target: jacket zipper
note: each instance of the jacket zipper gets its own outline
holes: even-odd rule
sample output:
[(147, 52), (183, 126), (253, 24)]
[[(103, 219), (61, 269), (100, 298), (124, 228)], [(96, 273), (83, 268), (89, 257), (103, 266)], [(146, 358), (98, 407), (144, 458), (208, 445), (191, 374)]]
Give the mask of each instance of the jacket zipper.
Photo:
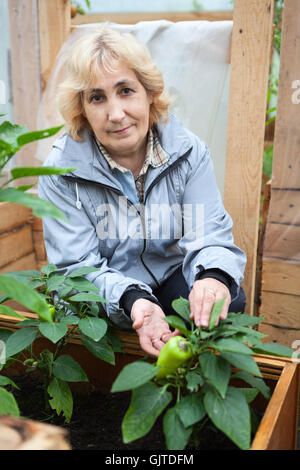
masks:
[[(148, 189), (144, 199), (144, 205), (149, 194), (153, 187), (164, 177), (176, 168), (182, 161), (188, 157), (192, 150), (191, 147), (187, 152), (180, 157), (171, 165), (158, 176), (151, 184)], [(111, 190), (120, 195), (125, 196), (128, 202), (136, 208), (135, 204), (121, 191), (108, 185), (94, 181), (75, 176), (69, 176), (65, 175), (62, 177), (68, 180), (72, 180), (73, 182), (94, 184), (99, 185), (103, 188)], [(159, 282), (149, 268), (148, 268), (143, 259), (143, 255), (146, 249), (146, 228), (144, 216), (141, 216), (141, 211), (137, 210), (141, 220), (144, 234), (144, 238), (143, 249), (140, 255), (141, 262), (154, 281), (157, 287), (159, 287)]]

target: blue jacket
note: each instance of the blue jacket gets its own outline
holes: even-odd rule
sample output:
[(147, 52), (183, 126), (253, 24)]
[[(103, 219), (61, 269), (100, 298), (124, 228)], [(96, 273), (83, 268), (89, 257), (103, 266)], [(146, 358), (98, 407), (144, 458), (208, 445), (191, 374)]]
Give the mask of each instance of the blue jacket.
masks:
[(232, 233), (232, 220), (224, 208), (216, 182), (209, 150), (199, 138), (185, 128), (173, 115), (165, 126), (156, 126), (162, 147), (169, 157), (168, 161), (158, 168), (148, 167), (143, 204), (135, 204), (125, 196), (120, 183), (114, 176), (91, 134), (86, 130), (83, 142), (77, 142), (65, 133), (55, 143), (44, 165), (59, 167), (77, 167), (74, 171), (65, 176), (56, 175), (39, 177), (39, 197), (50, 201), (62, 210), (68, 218), (68, 222), (56, 219), (44, 218), (43, 223), (45, 242), (49, 262), (57, 265), (60, 272), (66, 274), (81, 266), (94, 266), (100, 270), (85, 276), (99, 288), (99, 292), (108, 302), (103, 305), (109, 318), (121, 328), (131, 328), (132, 321), (120, 306), (120, 300), (125, 291), (138, 288), (150, 294), (181, 265), (187, 283), (191, 289), (199, 271), (217, 268), (228, 274), (233, 279), (232, 300), (237, 296), (242, 279), (246, 261), (245, 253), (234, 244)]

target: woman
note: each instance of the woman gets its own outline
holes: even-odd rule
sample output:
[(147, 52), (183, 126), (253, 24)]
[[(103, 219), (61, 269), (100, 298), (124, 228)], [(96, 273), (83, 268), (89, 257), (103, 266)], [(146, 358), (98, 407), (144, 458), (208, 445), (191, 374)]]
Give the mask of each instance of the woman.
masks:
[(192, 318), (197, 326), (207, 326), (213, 303), (219, 299), (226, 298), (220, 319), (226, 318), (228, 311), (240, 311), (244, 305), (243, 292), (240, 288), (245, 264), (245, 254), (233, 243), (231, 218), (224, 209), (216, 183), (209, 151), (203, 142), (183, 127), (179, 121), (168, 113), (170, 101), (164, 89), (163, 78), (145, 47), (129, 34), (122, 34), (111, 28), (104, 27), (83, 37), (76, 42), (70, 54), (67, 65), (67, 77), (59, 90), (59, 108), (69, 131), (56, 141), (45, 165), (77, 168), (66, 176), (49, 176), (40, 178), (39, 195), (59, 207), (68, 216), (68, 221), (44, 219), (45, 241), (49, 262), (56, 264), (61, 271), (67, 273), (81, 266), (93, 266), (100, 269), (86, 276), (99, 288), (99, 292), (108, 302), (103, 305), (109, 318), (121, 328), (133, 328), (138, 332), (141, 348), (156, 357), (166, 341), (179, 331), (171, 332), (163, 317), (172, 312), (171, 301), (181, 296), (189, 299)]

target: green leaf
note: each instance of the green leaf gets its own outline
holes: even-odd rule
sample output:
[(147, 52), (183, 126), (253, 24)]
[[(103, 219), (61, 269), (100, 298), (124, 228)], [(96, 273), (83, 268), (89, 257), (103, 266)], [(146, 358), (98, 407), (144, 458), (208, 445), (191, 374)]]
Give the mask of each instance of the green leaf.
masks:
[(61, 380), (69, 382), (88, 382), (88, 379), (85, 373), (81, 367), (71, 356), (67, 355), (61, 355), (54, 361), (53, 366), (53, 373), (55, 377)]
[(273, 343), (260, 343), (262, 344), (253, 346), (252, 350), (256, 353), (261, 354), (265, 354), (277, 356), (288, 357), (293, 357), (294, 350), (288, 347), (281, 345)]
[(256, 397), (259, 392), (257, 389), (253, 388), (239, 388), (239, 389), (245, 396), (247, 403), (250, 404)]
[(225, 320), (226, 324), (228, 322), (232, 323), (232, 325), (237, 325), (247, 327), (251, 327), (260, 323), (264, 320), (264, 316), (259, 317), (253, 316), (246, 314), (241, 314), (237, 313), (237, 314), (233, 313), (229, 313), (227, 319)]
[(57, 175), (62, 175), (68, 173), (76, 169), (74, 168), (65, 168), (47, 167), (41, 166), (43, 167), (18, 167), (11, 170), (11, 174), (14, 180), (15, 179), (33, 176), (52, 175), (59, 174)]
[(58, 342), (68, 331), (68, 327), (64, 324), (55, 322), (56, 323), (49, 323), (43, 322), (39, 324), (39, 330), (43, 336), (44, 336), (54, 343), (54, 344)]
[(139, 387), (143, 385), (155, 377), (158, 370), (158, 368), (153, 365), (146, 362), (136, 361), (136, 362), (126, 365), (122, 370), (115, 381), (112, 386), (111, 392), (119, 392), (134, 389)]
[(233, 374), (232, 378), (236, 378), (241, 379), (245, 382), (249, 384), (253, 387), (257, 389), (266, 399), (270, 399), (271, 393), (270, 389), (266, 384), (263, 379), (255, 377), (249, 373), (244, 371), (241, 371), (234, 374)]
[(53, 321), (50, 314), (48, 305), (45, 299), (36, 291), (27, 284), (7, 275), (0, 275), (0, 291), (6, 295), (10, 298), (20, 303), (26, 307), (31, 311), (35, 312), (41, 320), (51, 322)]
[(110, 364), (115, 365), (115, 357), (114, 352), (111, 346), (107, 343), (107, 339), (105, 337), (100, 340), (96, 342), (87, 337), (83, 337), (82, 339), (81, 337), (82, 344), (94, 355), (100, 359)]
[(242, 354), (234, 353), (221, 352), (221, 356), (237, 368), (248, 372), (256, 376), (261, 377), (262, 375), (256, 362), (252, 356)]
[(0, 305), (0, 314), (1, 314), (18, 318), (25, 320), (27, 318), (19, 314), (13, 310), (13, 309), (9, 307), (4, 305)]
[(33, 279), (41, 279), (41, 275), (40, 271), (34, 270), (25, 270), (23, 271), (11, 271), (4, 273), (7, 275), (14, 277), (18, 278), (17, 279), (25, 281), (26, 280), (30, 281)]
[(61, 126), (58, 126), (46, 129), (23, 133), (17, 137), (17, 142), (18, 146), (22, 146), (31, 142), (39, 140), (50, 137), (54, 135), (63, 128), (63, 125), (59, 125)]
[(179, 402), (177, 406), (177, 410), (181, 420), (185, 428), (192, 426), (196, 423), (203, 419), (206, 414), (206, 410), (205, 410), (202, 397), (198, 394), (190, 394), (182, 398)]
[(73, 410), (73, 400), (72, 393), (68, 384), (64, 381), (60, 380), (55, 377), (48, 386), (47, 391), (51, 398), (49, 401), (49, 403), (52, 409), (56, 410), (58, 416), (62, 412), (65, 419), (67, 423), (70, 422)]
[(47, 289), (50, 292), (55, 291), (62, 285), (66, 278), (62, 275), (54, 275), (56, 276), (52, 276), (46, 281)]
[(90, 293), (79, 293), (72, 296), (71, 296), (69, 300), (71, 300), (75, 302), (91, 302), (89, 301), (96, 302), (102, 302), (106, 303), (106, 300), (100, 296), (96, 294)]
[(78, 326), (81, 332), (93, 340), (97, 342), (104, 336), (107, 330), (107, 324), (105, 320), (100, 318), (91, 317), (81, 318), (78, 324)]
[(61, 219), (66, 221), (68, 220), (62, 212), (58, 208), (48, 201), (42, 199), (32, 194), (24, 192), (15, 188), (10, 187), (0, 191), (0, 202), (8, 202), (15, 203), (23, 205), (32, 209), (34, 215), (38, 217), (48, 217)]
[(226, 297), (215, 302), (212, 309), (210, 316), (209, 323), (209, 330), (211, 330), (215, 327), (216, 323), (220, 316), (223, 308), (224, 303), (226, 299)]
[(128, 443), (140, 438), (147, 434), (151, 429), (157, 418), (168, 405), (172, 399), (172, 394), (167, 391), (165, 387), (158, 387), (150, 381), (140, 387), (133, 390), (130, 405), (124, 417), (122, 424), (122, 434), (124, 443)]
[(77, 325), (79, 322), (80, 321), (79, 317), (78, 317), (74, 315), (66, 315), (60, 319), (60, 323), (67, 325)]
[(13, 381), (9, 378), (4, 376), (0, 376), (0, 386), (5, 386), (9, 385), (19, 390), (21, 389), (16, 385), (14, 381)]
[(204, 380), (200, 374), (194, 371), (190, 372), (190, 370), (186, 375), (187, 384), (187, 388), (189, 391), (194, 392), (198, 391), (199, 387), (199, 385), (202, 386), (204, 385)]
[(11, 145), (11, 146), (16, 148), (19, 147), (18, 141), (17, 140), (20, 135), (28, 133), (28, 128), (25, 126), (14, 125), (8, 121), (4, 121), (0, 126), (0, 135), (1, 139), (4, 139), (6, 143)]
[(6, 343), (6, 357), (10, 357), (22, 351), (32, 344), (35, 339), (37, 335), (37, 329), (32, 327), (26, 327), (18, 330), (9, 336)]
[(217, 428), (223, 432), (239, 447), (244, 450), (249, 449), (250, 445), (251, 429), (251, 423), (249, 407), (244, 394), (239, 390), (232, 387), (228, 387), (226, 397), (223, 398), (213, 389), (207, 391), (204, 397), (204, 406), (211, 420)]
[(230, 338), (223, 338), (223, 339), (216, 341), (212, 343), (213, 347), (219, 351), (219, 352), (223, 352), (236, 353), (246, 355), (253, 355), (253, 351), (248, 347), (240, 342)]
[(123, 352), (123, 345), (122, 341), (118, 335), (113, 327), (108, 325), (108, 329), (106, 335), (107, 340), (111, 345), (114, 352)]
[(181, 420), (176, 406), (168, 409), (165, 414), (163, 420), (163, 429), (166, 441), (167, 449), (170, 450), (183, 450), (186, 446), (188, 442), (192, 432), (192, 427), (188, 428), (185, 428)]
[(53, 264), (48, 264), (46, 265), (41, 268), (41, 272), (47, 276), (51, 276), (49, 275), (57, 271), (57, 266)]
[(20, 413), (18, 405), (12, 393), (0, 387), (0, 415), (7, 415), (19, 417)]
[(182, 297), (179, 297), (179, 299), (174, 299), (176, 300), (172, 301), (172, 306), (175, 311), (185, 320), (189, 322), (191, 325), (192, 321), (190, 318), (190, 305), (188, 300)]
[(175, 329), (177, 328), (179, 330), (187, 337), (190, 336), (191, 333), (192, 332), (187, 329), (185, 324), (183, 320), (181, 318), (174, 315), (169, 315), (164, 318), (164, 319), (169, 325)]
[(97, 271), (99, 271), (99, 268), (98, 268), (87, 266), (79, 268), (78, 268), (72, 271), (68, 276), (70, 278), (76, 277), (83, 276), (90, 273)]
[(230, 378), (231, 372), (231, 368), (229, 363), (223, 358), (214, 354), (213, 352), (206, 351), (199, 356), (199, 360), (203, 374), (206, 379), (220, 394), (224, 399)]
[(93, 283), (88, 280), (84, 278), (78, 277), (74, 277), (74, 276), (71, 278), (67, 278), (65, 284), (77, 290), (90, 291), (99, 291), (99, 290)]

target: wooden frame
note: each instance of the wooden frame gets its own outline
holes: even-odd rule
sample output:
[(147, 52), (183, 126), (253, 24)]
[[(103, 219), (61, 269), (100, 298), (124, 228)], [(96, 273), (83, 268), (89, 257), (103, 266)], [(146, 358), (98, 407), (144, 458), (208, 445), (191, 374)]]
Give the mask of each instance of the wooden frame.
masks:
[[(224, 203), (234, 222), (234, 235), (236, 243), (246, 252), (248, 260), (245, 275), (244, 288), (247, 300), (246, 313), (255, 314), (255, 288), (261, 182), (262, 160), (264, 141), (266, 102), (270, 55), (272, 42), (273, 0), (236, 0), (234, 5), (231, 58), (231, 70), (225, 185)], [(20, 34), (19, 29), (22, 25), (16, 23), (16, 8), (30, 9), (36, 11), (39, 26), (40, 70), (40, 77), (41, 88), (46, 83), (59, 48), (71, 30), (70, 11), (70, 0), (26, 0), (12, 0), (11, 5), (11, 29), (13, 38)], [(12, 52), (12, 69), (19, 70), (20, 58), (14, 46)], [(18, 73), (14, 72), (14, 86), (18, 87)], [(26, 41), (26, 30), (22, 30), (21, 34)], [(20, 112), (22, 105), (15, 103)], [(23, 121), (19, 113), (19, 122)], [(196, 16), (204, 18), (202, 14)], [(139, 14), (138, 19), (143, 19)]]
[(265, 232), (262, 266), (262, 283), (260, 315), (265, 317), (263, 322), (260, 326), (260, 331), (277, 341), (290, 347), (300, 339), (300, 217), (299, 211), (300, 197), (300, 167), (299, 162), (300, 142), (299, 138), (300, 130), (300, 105), (299, 100), (293, 100), (293, 94), (296, 90), (293, 86), (293, 82), (300, 79), (300, 62), (293, 59), (299, 56), (300, 46), (299, 35), (300, 5), (297, 0), (287, 0), (284, 5), (283, 16), (279, 84), (278, 91), (277, 114), (274, 141), (273, 174), (268, 215)]
[[(298, 404), (300, 380), (300, 360), (262, 355), (255, 355), (254, 357), (264, 378), (273, 390), (272, 396), (267, 406), (264, 400), (259, 400), (257, 404), (258, 409), (265, 412), (251, 446), (251, 450), (295, 450), (297, 438)], [(125, 365), (137, 360), (137, 355), (145, 355), (137, 346), (136, 342), (128, 343), (128, 333), (120, 332), (119, 336), (124, 342), (124, 350), (126, 354), (116, 353), (116, 366), (110, 365), (98, 359), (84, 347), (76, 334), (71, 337), (64, 351), (81, 364), (94, 387), (109, 391), (114, 380)], [(21, 328), (19, 319), (0, 314), (1, 326), (14, 330)], [(35, 340), (35, 354), (47, 347), (50, 351), (54, 346), (47, 339)], [(28, 318), (35, 318), (35, 314), (19, 311), (23, 315)], [(20, 372), (20, 365), (15, 370), (10, 368), (10, 375)], [(129, 334), (129, 341), (134, 337)]]

